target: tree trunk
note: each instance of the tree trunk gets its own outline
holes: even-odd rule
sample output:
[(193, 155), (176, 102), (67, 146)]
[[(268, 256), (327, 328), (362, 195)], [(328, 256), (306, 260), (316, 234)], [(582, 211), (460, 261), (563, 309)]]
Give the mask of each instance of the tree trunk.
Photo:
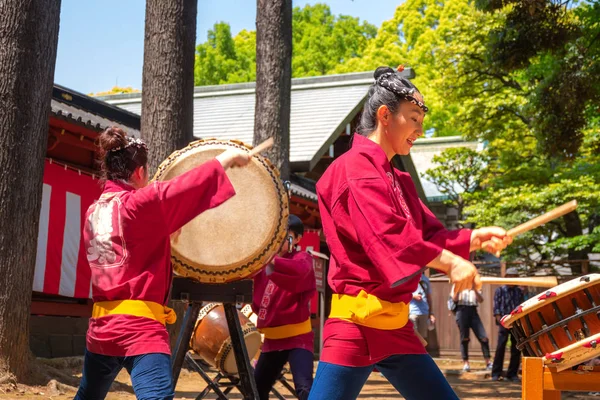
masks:
[(291, 83), (292, 31), (292, 0), (257, 0), (256, 69), (256, 99), (254, 133), (254, 146), (270, 137), (274, 138), (275, 143), (272, 149), (267, 153), (267, 157), (275, 164), (280, 171), (282, 179), (289, 179), (290, 170), (289, 163)]
[(60, 0), (5, 0), (0, 3), (0, 162), (2, 169), (0, 175), (0, 380), (8, 374), (20, 381), (24, 380), (28, 371), (29, 350), (29, 319), (43, 181), (44, 159), (48, 135), (48, 122), (57, 47), (60, 11)]
[[(563, 217), (565, 222), (566, 230), (566, 237), (573, 237), (583, 235), (582, 223), (579, 215), (577, 211), (572, 212), (567, 214)], [(588, 260), (588, 250), (569, 250), (568, 255), (568, 260)], [(581, 264), (576, 263), (571, 265), (572, 273), (575, 274), (581, 274), (582, 272)]]
[[(146, 11), (143, 77), (141, 134), (149, 148), (149, 168), (152, 176), (160, 163), (176, 150), (185, 147), (193, 138), (193, 107), (194, 71), (197, 7), (197, 0), (146, 0)], [(183, 321), (184, 307), (183, 302), (170, 302), (170, 306), (174, 308), (178, 318), (176, 323), (168, 326), (171, 344), (173, 349)]]
[(193, 110), (194, 70), (197, 6), (197, 0), (147, 0), (146, 7), (143, 77), (141, 134), (149, 147), (149, 166), (152, 175), (160, 163), (174, 151), (186, 146), (193, 138)]

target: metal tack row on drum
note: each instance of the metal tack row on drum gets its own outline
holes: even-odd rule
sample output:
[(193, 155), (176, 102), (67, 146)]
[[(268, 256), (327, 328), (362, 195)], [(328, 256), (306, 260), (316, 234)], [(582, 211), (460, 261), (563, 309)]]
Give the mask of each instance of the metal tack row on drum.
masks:
[[(289, 201), (287, 192), (276, 168), (265, 158), (259, 155), (254, 155), (249, 165), (243, 168), (234, 168), (227, 170), (227, 175), (235, 190), (236, 195), (221, 205), (203, 213), (184, 226), (179, 234), (172, 239), (171, 250), (174, 272), (178, 275), (191, 278), (204, 283), (225, 283), (247, 278), (262, 268), (278, 250), (286, 237), (289, 209), (288, 205)], [(173, 153), (159, 167), (153, 180), (164, 181), (180, 175), (210, 160), (231, 147), (250, 151), (252, 147), (238, 141), (207, 139), (193, 142), (186, 147)]]
[(542, 357), (546, 365), (561, 371), (594, 358), (600, 356), (600, 297), (600, 274), (590, 274), (561, 284), (526, 301), (501, 320), (502, 325), (511, 330), (518, 342), (517, 346), (526, 356), (537, 357)]

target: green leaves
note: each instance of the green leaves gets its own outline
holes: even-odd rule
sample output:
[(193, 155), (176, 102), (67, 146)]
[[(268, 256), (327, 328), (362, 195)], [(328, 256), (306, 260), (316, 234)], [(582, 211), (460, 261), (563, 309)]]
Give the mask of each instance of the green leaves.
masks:
[[(503, 189), (489, 188), (485, 191), (465, 196), (470, 204), (466, 209), (467, 221), (479, 226), (496, 225), (510, 229), (569, 201), (576, 199), (579, 203), (577, 214), (583, 226), (587, 226), (597, 213), (600, 205), (600, 183), (592, 177), (582, 176), (575, 179), (561, 179), (546, 185), (527, 184)], [(551, 222), (516, 239), (515, 244), (507, 250), (507, 257), (512, 258), (522, 257), (531, 254), (535, 257), (550, 258), (564, 256), (570, 250), (580, 250), (591, 251), (593, 247), (598, 246), (597, 227), (594, 235), (580, 234), (569, 237), (569, 229), (564, 218)]]
[(244, 82), (254, 80), (256, 75), (255, 56), (256, 39), (254, 32), (241, 31), (233, 40), (229, 24), (223, 22), (215, 23), (213, 30), (208, 32), (208, 41), (197, 46), (194, 74), (194, 82), (196, 86)]
[[(376, 34), (378, 28), (366, 22), (350, 16), (333, 16), (328, 5), (316, 4), (314, 6), (308, 5), (303, 8), (296, 7), (293, 11), (293, 48), (292, 71), (293, 77), (317, 76), (335, 73), (340, 65), (361, 58), (369, 42)], [(211, 85), (254, 81), (256, 77), (256, 32), (244, 30), (232, 38), (229, 24), (219, 21), (209, 33), (207, 41), (197, 46), (195, 69), (195, 85)]]

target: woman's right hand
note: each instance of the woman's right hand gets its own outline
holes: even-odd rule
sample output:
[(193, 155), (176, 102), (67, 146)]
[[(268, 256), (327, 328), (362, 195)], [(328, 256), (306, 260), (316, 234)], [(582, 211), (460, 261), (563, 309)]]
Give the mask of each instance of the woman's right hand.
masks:
[(460, 257), (456, 256), (450, 266), (448, 273), (448, 275), (455, 288), (454, 291), (457, 294), (464, 290), (469, 290), (471, 289), (480, 290), (482, 285), (479, 274), (475, 266), (470, 262)]
[(248, 152), (243, 150), (237, 149), (229, 149), (221, 153), (215, 158), (220, 162), (224, 169), (236, 166), (242, 167), (247, 165), (250, 161), (251, 157)]

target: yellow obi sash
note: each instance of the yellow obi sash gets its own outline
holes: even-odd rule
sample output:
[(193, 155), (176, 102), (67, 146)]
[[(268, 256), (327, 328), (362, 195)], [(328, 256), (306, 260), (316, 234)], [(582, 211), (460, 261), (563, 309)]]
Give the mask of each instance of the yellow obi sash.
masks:
[(284, 325), (275, 327), (268, 327), (260, 328), (259, 332), (263, 334), (265, 338), (270, 339), (282, 339), (301, 335), (312, 331), (311, 323), (310, 318), (300, 323)]
[(177, 317), (174, 310), (171, 308), (155, 302), (140, 300), (122, 300), (118, 301), (106, 301), (94, 303), (92, 314), (92, 318), (98, 318), (109, 315), (121, 314), (122, 315), (129, 315), (148, 318), (159, 322), (163, 324), (172, 324), (176, 322)]
[(353, 296), (341, 294), (333, 294), (332, 299), (330, 318), (335, 318), (345, 320), (360, 325), (385, 330), (392, 330), (404, 327), (408, 321), (409, 315), (409, 306), (403, 302), (393, 303), (382, 300), (373, 295), (367, 293), (362, 289), (357, 296)]

